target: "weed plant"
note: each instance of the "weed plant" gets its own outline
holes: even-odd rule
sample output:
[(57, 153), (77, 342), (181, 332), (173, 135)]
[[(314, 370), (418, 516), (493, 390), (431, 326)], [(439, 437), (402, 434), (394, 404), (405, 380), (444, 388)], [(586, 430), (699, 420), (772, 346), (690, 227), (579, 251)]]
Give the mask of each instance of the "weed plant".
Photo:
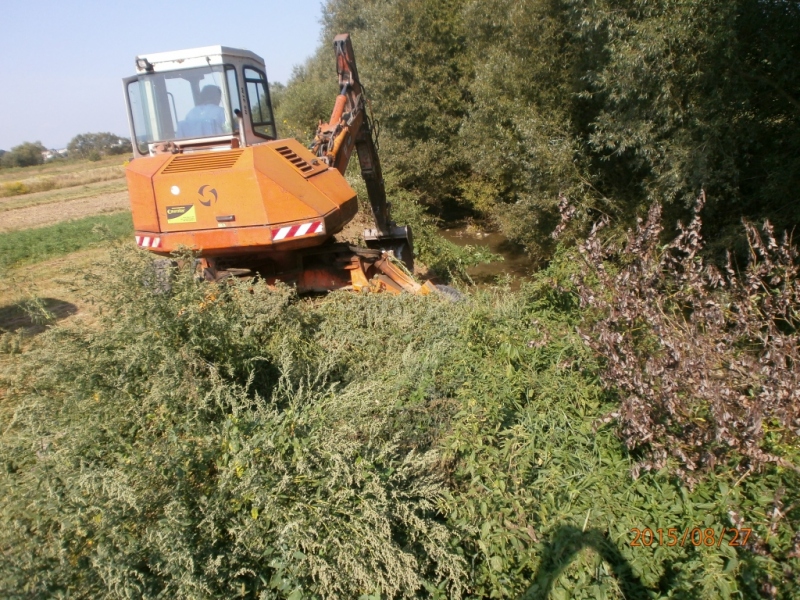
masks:
[(643, 458), (635, 469), (661, 469), (672, 462), (677, 474), (691, 483), (699, 470), (712, 469), (719, 461), (754, 470), (767, 461), (789, 468), (800, 463), (800, 291), (798, 253), (786, 234), (779, 243), (768, 221), (760, 233), (752, 224), (745, 224), (751, 259), (741, 274), (734, 269), (729, 255), (724, 271), (702, 260), (701, 210), (705, 202), (705, 192), (697, 200), (692, 221), (686, 226), (679, 224), (680, 235), (668, 245), (661, 245), (661, 207), (655, 203), (647, 216), (629, 236), (625, 247), (600, 242), (598, 226), (580, 249), (593, 279), (576, 278), (582, 303), (592, 311), (594, 331), (584, 337), (591, 347), (606, 358), (607, 370), (602, 374), (607, 386), (620, 391), (622, 402), (617, 413), (627, 445)]
[[(689, 488), (667, 468), (629, 475), (636, 463), (612, 425), (601, 420), (619, 404), (603, 383), (604, 362), (577, 333), (586, 323), (573, 279), (582, 263), (563, 251), (548, 269), (516, 293), (502, 287), (475, 292), (456, 302), (433, 296), (334, 293), (322, 299), (298, 299), (290, 289), (247, 280), (220, 285), (197, 282), (191, 268), (175, 269), (167, 292), (146, 253), (120, 247), (101, 276), (86, 282), (87, 295), (99, 308), (95, 324), (73, 320), (53, 326), (17, 354), (3, 357), (0, 453), (0, 596), (7, 598), (434, 598), (665, 598), (792, 597), (798, 585), (797, 507), (779, 501), (799, 496), (798, 472), (769, 463), (742, 475), (718, 464)], [(752, 527), (748, 546), (675, 544), (632, 545), (632, 529), (713, 528)]]

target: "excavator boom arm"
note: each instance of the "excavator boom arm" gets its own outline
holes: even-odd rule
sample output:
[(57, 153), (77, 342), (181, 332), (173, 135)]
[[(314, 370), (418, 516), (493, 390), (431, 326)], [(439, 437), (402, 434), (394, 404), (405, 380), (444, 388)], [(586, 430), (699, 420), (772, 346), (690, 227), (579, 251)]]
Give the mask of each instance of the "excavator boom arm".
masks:
[(390, 220), (389, 207), (374, 135), (367, 109), (365, 94), (359, 78), (349, 33), (335, 36), (334, 44), (340, 92), (336, 99), (329, 123), (320, 122), (310, 150), (344, 175), (354, 148), (357, 152), (362, 176), (365, 182), (376, 226), (378, 237), (393, 237), (393, 225)]

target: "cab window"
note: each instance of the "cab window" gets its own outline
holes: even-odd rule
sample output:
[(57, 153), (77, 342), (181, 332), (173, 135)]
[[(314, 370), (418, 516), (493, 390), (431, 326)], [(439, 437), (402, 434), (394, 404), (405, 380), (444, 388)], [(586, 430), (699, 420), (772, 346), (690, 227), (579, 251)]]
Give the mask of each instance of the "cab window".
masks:
[[(232, 134), (233, 128), (232, 108), (238, 107), (238, 96), (228, 94), (230, 75), (224, 72), (224, 66), (211, 66), (156, 73), (143, 74), (129, 84), (127, 91), (135, 138), (139, 151), (144, 154), (148, 152), (148, 144), (155, 142), (201, 138)], [(235, 86), (235, 73), (232, 80)]]
[[(226, 66), (225, 72), (226, 72), (227, 85), (229, 93), (231, 106), (231, 111), (234, 115), (236, 110), (241, 110), (239, 95), (239, 88), (237, 78), (236, 69), (232, 66)], [(238, 133), (238, 119), (234, 119), (232, 124), (234, 132)]]
[(274, 123), (267, 79), (264, 73), (251, 67), (244, 67), (244, 76), (251, 121), (253, 130), (256, 135), (269, 139), (273, 139), (277, 137)]

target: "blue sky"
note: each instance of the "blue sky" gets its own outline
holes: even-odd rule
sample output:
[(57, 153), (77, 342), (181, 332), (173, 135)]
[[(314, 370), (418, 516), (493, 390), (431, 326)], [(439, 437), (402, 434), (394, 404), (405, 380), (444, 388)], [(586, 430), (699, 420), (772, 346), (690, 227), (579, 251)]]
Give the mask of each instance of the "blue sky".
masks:
[(134, 74), (135, 55), (218, 44), (252, 50), (264, 58), (270, 80), (286, 82), (294, 67), (314, 52), (320, 41), (322, 0), (244, 0), (228, 2), (201, 0), (59, 0), (2, 0), (0, 10), (0, 149), (8, 150), (24, 141), (40, 141), (48, 148), (63, 148), (73, 136), (82, 133), (108, 131), (129, 137), (121, 79)]

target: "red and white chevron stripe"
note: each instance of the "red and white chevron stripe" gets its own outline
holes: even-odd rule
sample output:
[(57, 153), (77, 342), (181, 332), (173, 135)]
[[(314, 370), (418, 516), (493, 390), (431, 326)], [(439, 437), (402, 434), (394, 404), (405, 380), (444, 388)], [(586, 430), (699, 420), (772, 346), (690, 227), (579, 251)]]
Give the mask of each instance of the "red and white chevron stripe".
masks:
[(324, 221), (315, 221), (298, 225), (287, 226), (276, 229), (272, 229), (272, 237), (273, 241), (277, 241), (312, 234), (316, 235), (325, 233)]
[(161, 237), (141, 236), (136, 235), (135, 238), (137, 245), (143, 248), (159, 248), (161, 244)]

